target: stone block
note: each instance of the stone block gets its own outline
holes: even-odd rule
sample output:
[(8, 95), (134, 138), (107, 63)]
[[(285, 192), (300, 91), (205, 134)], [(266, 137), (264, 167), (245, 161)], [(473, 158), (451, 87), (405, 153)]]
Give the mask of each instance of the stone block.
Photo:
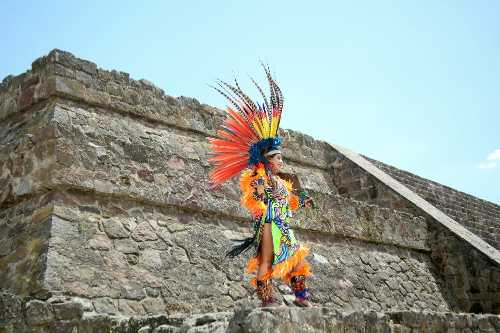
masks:
[(102, 224), (105, 231), (109, 238), (126, 238), (130, 236), (130, 232), (126, 230), (120, 220), (113, 218), (108, 218), (110, 219), (106, 219), (102, 220)]
[(83, 304), (76, 302), (62, 302), (60, 303), (52, 303), (52, 308), (56, 319), (62, 320), (79, 319), (83, 316)]
[(127, 239), (115, 239), (114, 241), (114, 245), (116, 250), (126, 254), (139, 254), (139, 248), (136, 242), (131, 239), (125, 238)]
[(97, 313), (110, 314), (116, 314), (118, 313), (117, 308), (117, 304), (115, 304), (114, 300), (108, 297), (103, 297), (101, 298), (97, 298), (92, 301), (94, 308)]
[(157, 240), (158, 236), (157, 235), (152, 227), (149, 222), (143, 222), (139, 224), (138, 224), (136, 228), (133, 230), (132, 234), (132, 238), (136, 241), (141, 242), (146, 241)]
[(153, 333), (179, 333), (180, 331), (181, 330), (177, 327), (165, 324), (157, 327), (153, 330)]
[(0, 292), (0, 322), (7, 322), (14, 319), (18, 318), (18, 319), (22, 318), (22, 301), (19, 297), (12, 294)]
[(165, 313), (166, 311), (164, 302), (161, 299), (157, 298), (145, 298), (141, 303), (143, 306), (146, 313), (150, 314), (154, 314)]
[(52, 305), (42, 301), (38, 300), (33, 300), (26, 303), (26, 320), (29, 325), (34, 326), (42, 325), (50, 323), (54, 319), (54, 315), (52, 311)]
[(121, 298), (123, 298), (133, 300), (141, 300), (145, 298), (146, 296), (143, 285), (141, 283), (135, 282), (130, 281), (130, 282), (121, 285)]
[(97, 234), (91, 239), (88, 242), (89, 247), (92, 249), (104, 251), (109, 251), (112, 245), (111, 241), (110, 241), (106, 235), (101, 235)]
[[(78, 331), (78, 324), (76, 321), (70, 320), (57, 320), (59, 321), (55, 321), (51, 322), (46, 331), (46, 332), (55, 333), (77, 333)], [(42, 330), (43, 333), (46, 330)]]

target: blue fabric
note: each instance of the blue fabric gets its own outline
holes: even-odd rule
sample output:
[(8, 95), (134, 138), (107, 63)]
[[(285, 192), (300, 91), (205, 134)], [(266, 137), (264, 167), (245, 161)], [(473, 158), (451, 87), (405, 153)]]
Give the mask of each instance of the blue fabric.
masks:
[(309, 288), (304, 288), (304, 289), (297, 291), (294, 293), (297, 298), (305, 299), (307, 295), (308, 289)]

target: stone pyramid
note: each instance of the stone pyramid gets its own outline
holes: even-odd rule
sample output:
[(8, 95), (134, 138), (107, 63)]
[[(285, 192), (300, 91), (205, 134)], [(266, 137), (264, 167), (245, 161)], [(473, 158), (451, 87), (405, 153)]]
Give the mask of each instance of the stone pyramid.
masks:
[[(290, 307), (259, 310), (241, 260), (223, 258), (233, 239), (248, 235), (248, 216), (240, 206), (237, 182), (210, 191), (207, 181), (207, 136), (214, 134), (223, 117), (222, 111), (187, 97), (173, 98), (146, 80), (133, 80), (126, 73), (101, 69), (97, 65), (57, 49), (33, 62), (32, 69), (18, 76), (5, 78), (0, 86), (0, 332), (290, 332), (444, 332), (448, 331), (499, 332), (500, 324), (500, 206), (425, 179), (338, 146), (323, 142), (292, 130), (283, 130), (286, 171), (298, 188), (308, 191), (318, 209), (303, 210), (295, 216), (293, 225), (301, 241), (310, 247), (315, 278), (311, 280), (312, 300), (321, 306), (310, 310)], [(285, 302), (292, 296), (289, 286), (276, 284)]]

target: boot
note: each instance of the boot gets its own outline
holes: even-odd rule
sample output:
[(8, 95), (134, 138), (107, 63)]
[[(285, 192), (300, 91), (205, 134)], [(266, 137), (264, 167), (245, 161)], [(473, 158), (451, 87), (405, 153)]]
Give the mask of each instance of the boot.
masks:
[(291, 279), (291, 287), (295, 295), (295, 298), (294, 303), (296, 306), (303, 307), (313, 307), (312, 303), (308, 300), (309, 296), (308, 289), (306, 286), (305, 281), (305, 276), (303, 275), (299, 275), (297, 276), (293, 276)]
[(270, 280), (257, 280), (257, 287), (256, 291), (258, 298), (262, 301), (261, 306), (264, 307), (270, 307), (277, 306), (279, 305), (274, 295), (273, 286)]

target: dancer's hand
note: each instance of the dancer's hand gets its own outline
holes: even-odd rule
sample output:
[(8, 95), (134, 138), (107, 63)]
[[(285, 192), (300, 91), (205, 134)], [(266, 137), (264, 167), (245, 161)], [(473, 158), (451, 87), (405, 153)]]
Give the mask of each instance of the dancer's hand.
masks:
[(314, 202), (313, 201), (311, 197), (307, 195), (305, 191), (301, 191), (299, 194), (300, 203), (301, 207), (310, 208), (315, 208)]
[(314, 208), (314, 204), (312, 198), (309, 197), (305, 199), (304, 203), (304, 207), (307, 208)]

